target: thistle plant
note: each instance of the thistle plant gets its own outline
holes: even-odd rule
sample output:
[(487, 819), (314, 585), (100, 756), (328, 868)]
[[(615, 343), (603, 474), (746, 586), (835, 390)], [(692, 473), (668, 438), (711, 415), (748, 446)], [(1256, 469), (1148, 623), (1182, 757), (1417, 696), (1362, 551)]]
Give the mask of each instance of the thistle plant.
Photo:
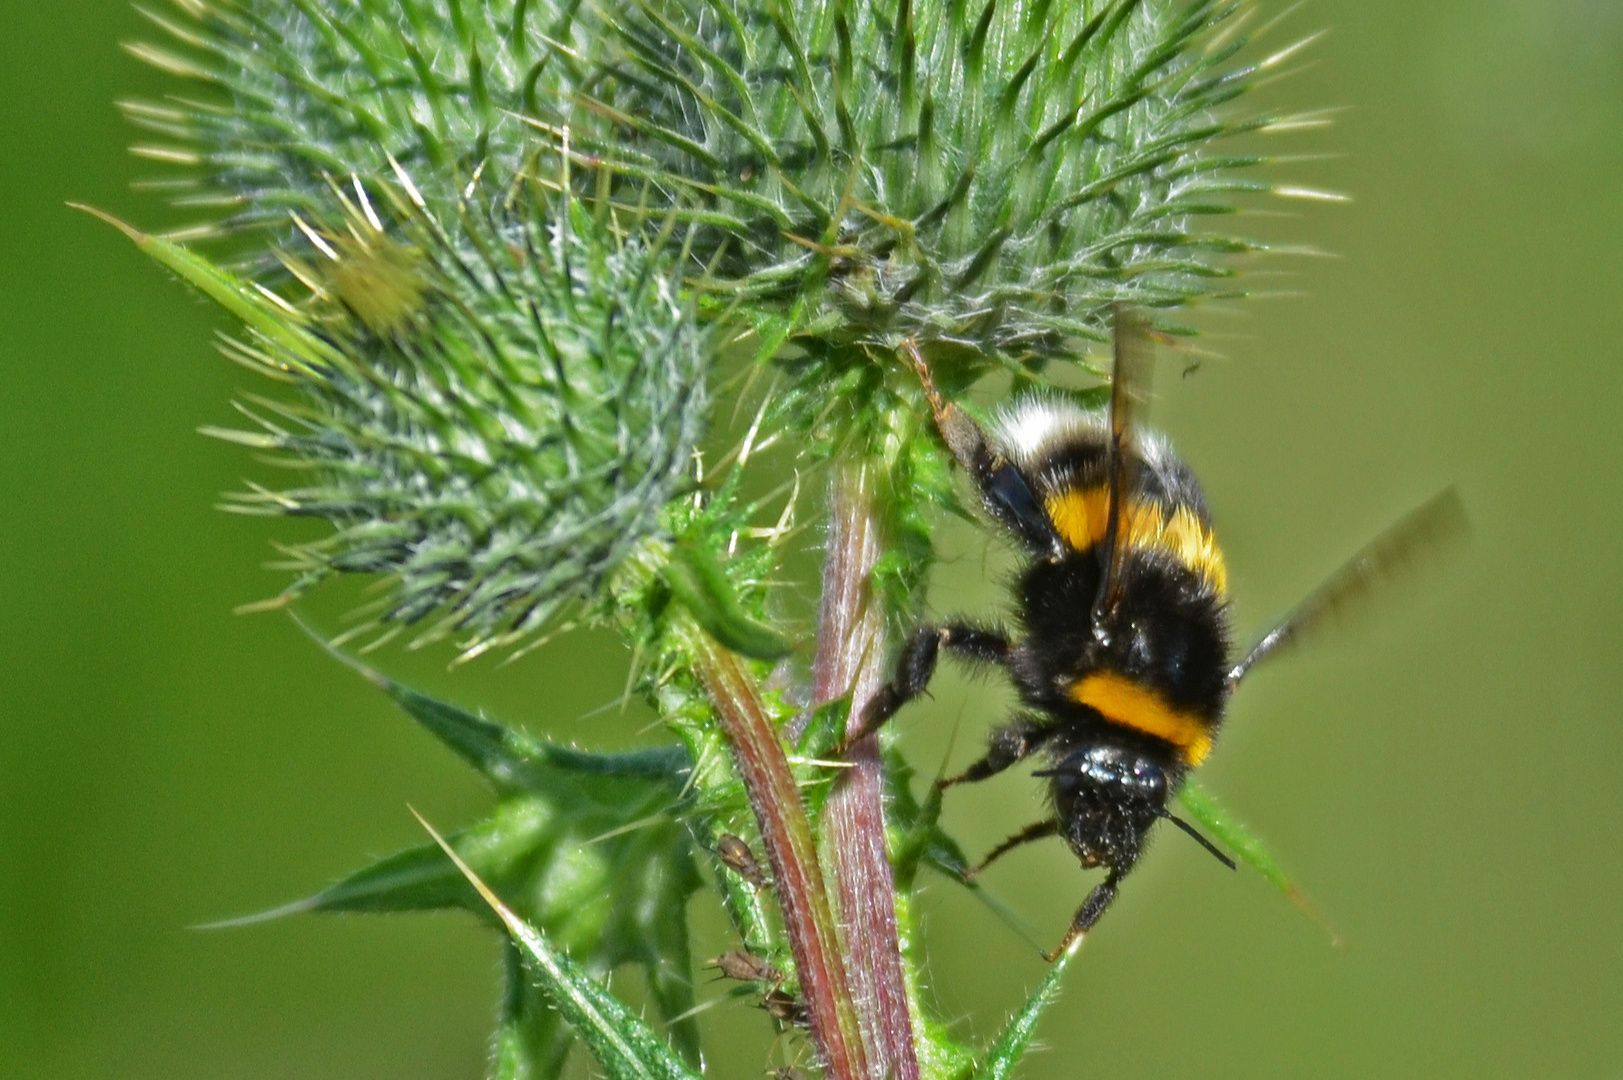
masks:
[[(155, 139), (135, 152), (176, 168), (160, 184), (202, 220), (165, 237), (117, 224), (160, 263), (225, 307), (242, 325), (220, 351), (266, 380), (238, 402), (244, 425), (205, 432), (248, 447), (290, 478), (228, 495), (230, 511), (320, 518), (322, 536), (282, 547), (286, 588), (254, 608), (286, 607), (332, 576), (363, 574), (375, 597), (352, 631), (327, 645), (490, 781), (497, 803), (487, 819), (389, 858), (277, 912), (465, 909), (508, 934), (508, 979), (489, 1069), (493, 1077), (556, 1077), (577, 1041), (611, 1077), (689, 1077), (703, 1066), (685, 904), (700, 888), (718, 891), (741, 950), (723, 965), (833, 1080), (1004, 1077), (1018, 1064), (1070, 958), (1065, 956), (991, 1046), (964, 1045), (928, 1000), (910, 899), (925, 867), (959, 881), (966, 863), (888, 732), (832, 753), (888, 674), (890, 644), (923, 604), (935, 524), (960, 506), (950, 461), (900, 347), (916, 342), (955, 397), (988, 375), (1084, 396), (1115, 304), (1151, 311), (1167, 334), (1191, 334), (1178, 310), (1241, 292), (1236, 260), (1266, 249), (1216, 223), (1249, 195), (1292, 191), (1256, 173), (1268, 161), (1237, 137), (1313, 122), (1247, 108), (1245, 94), (1298, 48), (1262, 51), (1244, 0), (807, 0), (177, 0), (134, 54), (177, 78), (173, 96), (123, 106)], [(631, 690), (655, 707), (672, 739), (666, 748), (616, 756), (560, 747), (416, 693), (347, 657), (393, 639), (512, 659), (580, 623), (615, 628), (635, 656)], [(825, 557), (814, 635), (775, 599), (788, 539), (809, 515)], [(1193, 787), (1185, 806), (1284, 890), (1290, 885), (1264, 851)], [(601, 980), (627, 961), (644, 968), (656, 1025), (610, 995)], [(774, 443), (798, 455), (795, 495), (760, 494), (780, 472), (761, 452)], [(740, 439), (718, 447), (717, 416), (745, 405), (753, 419)]]

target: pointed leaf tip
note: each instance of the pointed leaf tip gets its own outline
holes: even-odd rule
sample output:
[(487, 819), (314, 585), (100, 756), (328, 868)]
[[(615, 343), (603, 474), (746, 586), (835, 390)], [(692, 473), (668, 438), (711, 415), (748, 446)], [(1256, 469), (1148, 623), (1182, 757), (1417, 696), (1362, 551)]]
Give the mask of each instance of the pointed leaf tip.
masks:
[(1228, 813), (1206, 790), (1193, 780), (1186, 780), (1177, 797), (1189, 814), (1246, 863), (1258, 872), (1328, 934), (1333, 948), (1343, 948), (1344, 940), (1338, 929), (1290, 879), (1278, 861), (1262, 841)]
[(412, 807), (412, 814), (506, 925), (516, 945), (524, 955), (540, 989), (564, 1017), (611, 1080), (700, 1080), (699, 1076), (686, 1067), (668, 1044), (627, 1006), (588, 975), (566, 955), (556, 951), (543, 935), (516, 916), (470, 868), (422, 816)]
[(353, 670), (375, 686), (386, 691), (391, 691), (395, 684), (387, 677), (337, 648), (319, 633), (296, 612), (289, 611), (289, 616), (296, 626), (332, 657)]
[(210, 931), (234, 929), (261, 924), (289, 916), (315, 910), (319, 905), (319, 897), (311, 897), (290, 902), (271, 909), (246, 915), (193, 925), (187, 929), (195, 931)]
[(74, 201), (67, 201), (66, 206), (84, 212), (116, 228), (138, 245), (144, 246), (152, 239), (150, 235), (139, 230), (113, 215), (91, 205)]
[(1084, 935), (1076, 938), (1070, 945), (1051, 965), (1043, 980), (1022, 1009), (1013, 1016), (994, 1042), (990, 1045), (971, 1075), (973, 1080), (1006, 1080), (1025, 1055), (1030, 1046), (1038, 1022), (1042, 1015), (1057, 1000), (1062, 976), (1086, 939)]

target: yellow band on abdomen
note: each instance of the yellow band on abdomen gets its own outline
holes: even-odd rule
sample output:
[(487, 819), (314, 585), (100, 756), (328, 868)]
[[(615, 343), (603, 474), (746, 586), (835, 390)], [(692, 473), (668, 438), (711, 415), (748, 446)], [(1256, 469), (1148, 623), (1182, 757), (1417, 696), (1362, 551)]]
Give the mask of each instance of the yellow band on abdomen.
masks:
[[(1171, 557), (1197, 575), (1220, 597), (1226, 596), (1226, 566), (1210, 529), (1190, 507), (1181, 505), (1169, 512), (1153, 500), (1134, 500), (1127, 504), (1119, 526), (1128, 549), (1157, 550)], [(1047, 497), (1043, 505), (1060, 537), (1076, 551), (1086, 551), (1102, 540), (1109, 524), (1109, 488), (1102, 485), (1086, 489), (1071, 488)]]
[(1213, 747), (1207, 723), (1200, 716), (1178, 710), (1167, 704), (1159, 694), (1117, 674), (1100, 672), (1085, 677), (1070, 687), (1069, 696), (1078, 703), (1093, 708), (1109, 721), (1162, 739), (1178, 747), (1189, 766), (1199, 765)]

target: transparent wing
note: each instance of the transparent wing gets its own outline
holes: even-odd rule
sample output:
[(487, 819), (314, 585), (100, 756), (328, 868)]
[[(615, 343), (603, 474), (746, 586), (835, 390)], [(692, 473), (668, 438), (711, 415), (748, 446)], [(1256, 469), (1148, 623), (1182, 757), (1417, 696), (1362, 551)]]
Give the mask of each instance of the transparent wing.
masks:
[(1443, 554), (1462, 545), (1469, 534), (1469, 522), (1456, 488), (1448, 487), (1402, 518), (1364, 547), (1261, 638), (1229, 673), (1227, 680), (1232, 690), (1257, 663), (1297, 644), (1326, 627), (1358, 613), (1373, 593), (1412, 579), (1426, 566), (1435, 563)]
[(1109, 497), (1106, 529), (1101, 545), (1104, 570), (1092, 613), (1095, 635), (1099, 634), (1119, 601), (1126, 532), (1122, 525), (1133, 454), (1134, 432), (1148, 404), (1155, 357), (1149, 335), (1149, 324), (1142, 314), (1119, 302), (1113, 309), (1113, 360), (1109, 420), (1108, 469)]

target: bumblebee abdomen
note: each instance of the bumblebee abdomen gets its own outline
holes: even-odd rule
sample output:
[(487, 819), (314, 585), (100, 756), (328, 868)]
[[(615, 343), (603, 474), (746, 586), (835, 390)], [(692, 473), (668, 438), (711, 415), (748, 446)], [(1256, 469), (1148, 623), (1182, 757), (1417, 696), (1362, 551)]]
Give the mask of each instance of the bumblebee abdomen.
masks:
[(1106, 414), (1085, 411), (1064, 400), (1036, 397), (1023, 400), (1002, 416), (996, 435), (1000, 451), (1024, 477), (1060, 543), (1057, 553), (1039, 554), (1021, 576), (1019, 595), (1029, 673), (1023, 681), (1030, 702), (1057, 715), (1087, 716), (1160, 745), (1186, 767), (1198, 765), (1212, 748), (1227, 697), (1226, 675), (1230, 664), (1226, 569), (1197, 480), (1162, 439), (1142, 435), (1134, 443), (1119, 522), (1119, 595), (1108, 613), (1095, 612), (1108, 553), (1103, 550), (1111, 518)]
[(1177, 745), (1188, 763), (1195, 764), (1209, 750), (1226, 701), (1230, 643), (1226, 606), (1187, 567), (1137, 551), (1128, 557), (1122, 601), (1103, 635), (1094, 634), (1092, 606), (1101, 573), (1099, 553), (1096, 548), (1030, 564), (1021, 577), (1017, 597), (1025, 630), (1022, 684), (1032, 705), (1063, 712), (1082, 705), (1112, 721)]

